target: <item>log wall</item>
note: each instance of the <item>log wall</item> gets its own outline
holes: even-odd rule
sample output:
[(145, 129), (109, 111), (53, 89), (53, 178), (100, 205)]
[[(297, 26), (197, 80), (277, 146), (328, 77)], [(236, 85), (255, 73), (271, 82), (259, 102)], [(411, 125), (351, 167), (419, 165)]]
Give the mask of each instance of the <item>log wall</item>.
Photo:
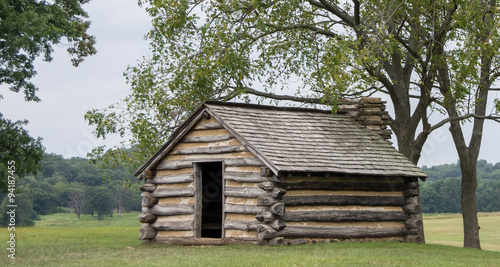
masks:
[[(193, 163), (198, 162), (223, 161), (225, 169), (223, 175), (225, 190), (224, 215), (225, 219), (223, 237), (230, 240), (257, 241), (256, 224), (260, 223), (255, 217), (263, 208), (257, 206), (258, 197), (268, 193), (257, 185), (269, 179), (261, 176), (262, 162), (251, 153), (213, 118), (202, 118), (161, 161), (152, 174), (146, 175), (145, 184), (141, 186), (143, 201), (142, 200), (143, 211), (139, 218), (142, 224), (140, 238), (147, 242), (179, 243), (181, 239), (186, 237), (194, 239), (196, 235), (195, 198), (195, 172)], [(201, 242), (193, 240), (193, 244)]]
[(273, 243), (310, 243), (330, 241), (358, 239), (387, 239), (403, 241), (418, 242), (419, 237), (415, 231), (422, 222), (418, 217), (420, 213), (420, 207), (417, 203), (418, 185), (416, 179), (403, 178), (323, 176), (295, 175), (285, 175), (280, 185), (286, 190), (286, 194), (281, 198), (286, 207), (286, 211), (282, 219), (286, 226), (283, 230), (279, 231), (268, 227), (258, 227), (258, 233), (259, 239)]

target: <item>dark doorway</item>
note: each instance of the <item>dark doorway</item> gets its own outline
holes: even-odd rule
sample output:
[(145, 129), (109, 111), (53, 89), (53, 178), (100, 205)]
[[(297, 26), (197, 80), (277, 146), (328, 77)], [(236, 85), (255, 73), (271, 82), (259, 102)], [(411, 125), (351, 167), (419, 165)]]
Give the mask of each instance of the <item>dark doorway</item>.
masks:
[(201, 237), (210, 238), (222, 238), (223, 203), (222, 168), (222, 162), (213, 162), (211, 163), (200, 163), (201, 171), (202, 208), (201, 215)]

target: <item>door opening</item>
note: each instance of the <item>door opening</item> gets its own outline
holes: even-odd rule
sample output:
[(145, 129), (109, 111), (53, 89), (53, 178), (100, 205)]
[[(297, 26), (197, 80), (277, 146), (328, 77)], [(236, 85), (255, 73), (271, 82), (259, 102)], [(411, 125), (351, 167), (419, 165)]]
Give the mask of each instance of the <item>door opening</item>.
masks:
[(209, 163), (200, 163), (201, 173), (202, 206), (201, 213), (201, 237), (210, 238), (222, 238), (223, 204), (223, 192), (222, 169), (222, 162), (213, 162)]

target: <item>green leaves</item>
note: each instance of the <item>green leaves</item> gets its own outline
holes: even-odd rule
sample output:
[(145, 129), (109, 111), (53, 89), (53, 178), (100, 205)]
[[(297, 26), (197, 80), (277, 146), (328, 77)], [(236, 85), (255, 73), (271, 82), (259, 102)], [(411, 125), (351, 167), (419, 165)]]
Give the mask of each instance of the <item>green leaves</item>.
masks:
[(34, 0), (18, 1), (0, 0), (0, 84), (9, 84), (12, 91), (16, 92), (23, 91), (26, 101), (40, 101), (36, 95), (37, 87), (29, 81), (36, 75), (33, 63), (36, 57), (42, 56), (44, 61), (51, 61), (52, 46), (66, 39), (68, 46), (67, 52), (72, 56), (71, 61), (76, 67), (85, 57), (95, 54), (95, 37), (86, 34), (91, 22), (82, 19), (88, 17), (87, 13), (80, 7), (89, 0), (70, 0), (40, 1)]

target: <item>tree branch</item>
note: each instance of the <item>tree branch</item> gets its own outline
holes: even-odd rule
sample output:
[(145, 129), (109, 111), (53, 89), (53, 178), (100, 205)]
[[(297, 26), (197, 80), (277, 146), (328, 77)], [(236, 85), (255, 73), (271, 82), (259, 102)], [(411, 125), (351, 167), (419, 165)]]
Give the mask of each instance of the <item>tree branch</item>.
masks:
[(482, 116), (475, 114), (467, 114), (462, 116), (456, 117), (447, 118), (434, 125), (430, 128), (429, 127), (428, 133), (430, 133), (435, 130), (439, 128), (445, 124), (449, 122), (455, 121), (459, 121), (468, 119), (472, 118), (479, 119), (486, 119), (494, 121), (498, 123), (500, 123), (500, 116), (489, 115), (487, 116)]

